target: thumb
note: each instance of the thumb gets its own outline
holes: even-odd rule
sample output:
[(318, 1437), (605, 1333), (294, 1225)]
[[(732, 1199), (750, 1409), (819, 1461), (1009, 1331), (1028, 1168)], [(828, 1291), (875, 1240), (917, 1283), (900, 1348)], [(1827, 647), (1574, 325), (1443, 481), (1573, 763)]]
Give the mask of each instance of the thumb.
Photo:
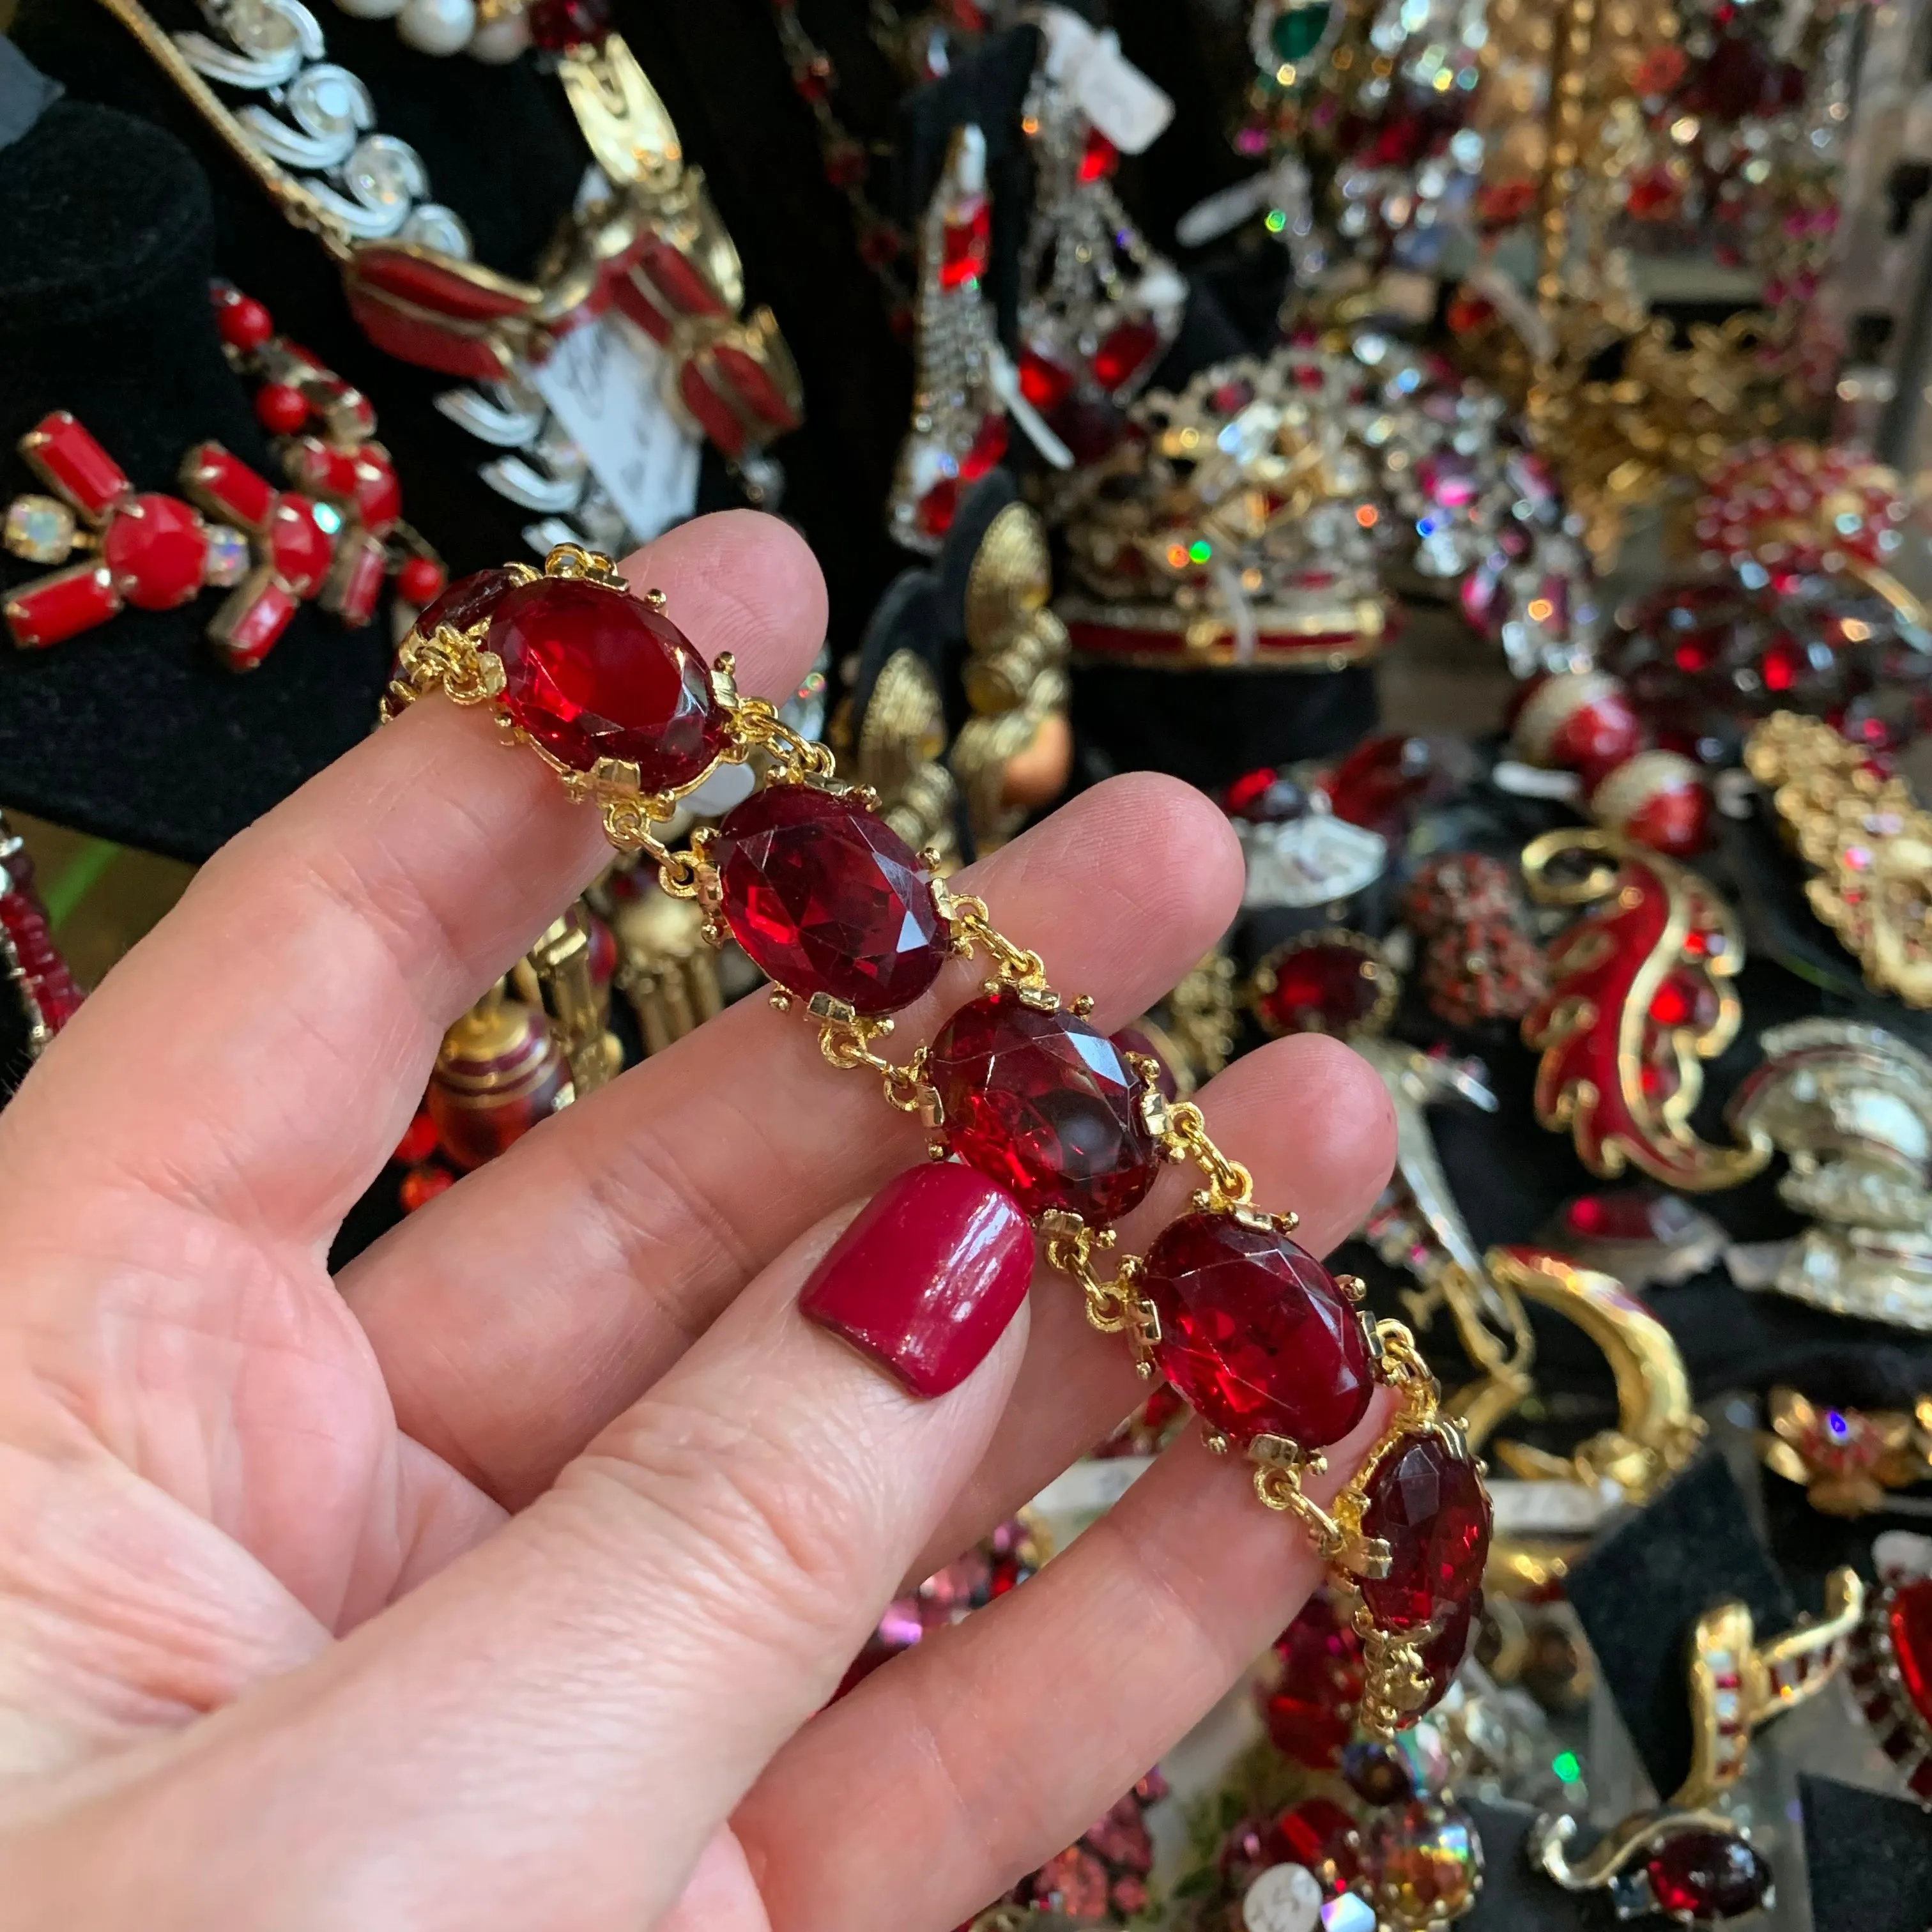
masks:
[[(112, 1808), (121, 1868), (179, 1867), (202, 1925), (460, 1928), (462, 1932), (638, 1932), (670, 1909), (718, 1828), (778, 1747), (825, 1702), (992, 1433), (1024, 1346), (1020, 1310), (1034, 1266), (1031, 1229), (1011, 1198), (966, 1168), (931, 1164), (899, 1176), (842, 1229), (826, 1223), (767, 1270), (662, 1381), (563, 1472), (554, 1489), (500, 1532), (303, 1670), (183, 1735), (170, 1772), (123, 1792)], [(116, 1923), (159, 1928), (151, 1882)], [(713, 1873), (748, 1906), (754, 1895), (730, 1872)], [(84, 1845), (52, 1862), (86, 1870)]]

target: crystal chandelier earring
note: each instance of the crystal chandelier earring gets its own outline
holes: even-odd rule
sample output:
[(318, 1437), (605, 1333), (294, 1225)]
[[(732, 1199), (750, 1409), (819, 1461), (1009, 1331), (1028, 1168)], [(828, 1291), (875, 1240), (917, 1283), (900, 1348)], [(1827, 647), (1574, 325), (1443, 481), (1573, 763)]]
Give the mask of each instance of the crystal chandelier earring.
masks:
[(955, 130), (944, 170), (920, 228), (915, 391), (911, 426), (902, 444), (888, 506), (889, 526), (896, 540), (918, 551), (935, 553), (953, 520), (963, 490), (998, 464), (1006, 452), (1010, 430), (999, 374), (1003, 357), (982, 286), (989, 256), (992, 208), (986, 184), (986, 142), (980, 128), (968, 124)]
[(1022, 394), (1078, 456), (1099, 455), (1112, 442), (1122, 426), (1121, 410), (1144, 386), (1179, 332), (1188, 294), (1185, 279), (1142, 236), (1112, 184), (1120, 151), (1085, 111), (1065, 71), (1082, 38), (1050, 32), (1022, 112), (1035, 164), (1034, 212), (1022, 256), (1018, 374)]

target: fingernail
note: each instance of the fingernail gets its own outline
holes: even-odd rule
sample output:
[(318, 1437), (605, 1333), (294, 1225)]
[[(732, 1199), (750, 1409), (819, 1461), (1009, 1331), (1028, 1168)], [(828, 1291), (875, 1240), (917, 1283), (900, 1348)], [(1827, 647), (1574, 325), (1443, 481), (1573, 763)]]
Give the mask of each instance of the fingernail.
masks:
[(967, 1167), (934, 1162), (902, 1173), (876, 1195), (826, 1254), (802, 1291), (801, 1310), (884, 1367), (916, 1395), (935, 1397), (958, 1386), (986, 1356), (1022, 1304), (1034, 1273), (1032, 1229), (1011, 1196)]

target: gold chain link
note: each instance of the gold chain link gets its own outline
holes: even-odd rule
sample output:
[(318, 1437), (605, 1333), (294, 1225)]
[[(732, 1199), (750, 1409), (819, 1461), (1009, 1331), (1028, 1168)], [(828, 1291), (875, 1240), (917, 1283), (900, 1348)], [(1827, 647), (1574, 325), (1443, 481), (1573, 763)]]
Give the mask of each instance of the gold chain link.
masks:
[(1142, 1263), (1136, 1256), (1124, 1258), (1112, 1280), (1100, 1277), (1093, 1264), (1096, 1252), (1113, 1248), (1115, 1238), (1112, 1229), (1097, 1232), (1084, 1224), (1074, 1229), (1054, 1229), (1046, 1240), (1045, 1251), (1048, 1263), (1069, 1276), (1082, 1288), (1088, 1324), (1100, 1333), (1126, 1334), (1134, 1350), (1137, 1367), (1144, 1379), (1153, 1378), (1152, 1351), (1161, 1336), (1158, 1311), (1136, 1285)]
[(1171, 1104), (1167, 1111), (1167, 1130), (1162, 1138), (1171, 1159), (1192, 1161), (1201, 1168), (1208, 1182), (1205, 1206), (1222, 1210), (1247, 1205), (1252, 1199), (1253, 1185), (1252, 1174), (1244, 1166), (1228, 1158), (1217, 1147), (1206, 1130), (1204, 1119), (1198, 1106), (1185, 1102)]
[(730, 715), (736, 735), (746, 749), (764, 752), (778, 771), (790, 780), (831, 780), (836, 773), (836, 758), (827, 746), (800, 736), (779, 718), (776, 709), (768, 699), (746, 697), (739, 700)]
[(1046, 988), (1046, 965), (1038, 952), (1018, 946), (992, 924), (989, 910), (982, 898), (970, 895), (948, 898), (946, 911), (956, 934), (986, 951), (998, 968), (1000, 978), (1010, 984), (1036, 988)]

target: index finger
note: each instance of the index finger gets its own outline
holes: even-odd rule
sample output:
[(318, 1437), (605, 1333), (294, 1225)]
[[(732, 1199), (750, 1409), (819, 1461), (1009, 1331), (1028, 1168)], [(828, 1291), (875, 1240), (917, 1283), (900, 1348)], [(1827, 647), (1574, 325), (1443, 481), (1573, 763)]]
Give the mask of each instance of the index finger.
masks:
[[(28, 1079), (0, 1123), (0, 1159), (20, 1201), (98, 1175), (130, 1184), (271, 1238), (321, 1250), (394, 1147), (417, 1102), (442, 1034), (610, 859), (597, 813), (572, 804), (540, 758), (506, 750), (447, 703), (424, 702), (340, 760), (215, 855), (172, 915), (117, 967), (45, 1056), (62, 1068), (58, 1080)], [(804, 541), (776, 519), (738, 512), (703, 519), (669, 533), (632, 562), (632, 578), (664, 590), (668, 611), (706, 658), (734, 651), (744, 688), (784, 693), (795, 686), (824, 634), (824, 583)]]

